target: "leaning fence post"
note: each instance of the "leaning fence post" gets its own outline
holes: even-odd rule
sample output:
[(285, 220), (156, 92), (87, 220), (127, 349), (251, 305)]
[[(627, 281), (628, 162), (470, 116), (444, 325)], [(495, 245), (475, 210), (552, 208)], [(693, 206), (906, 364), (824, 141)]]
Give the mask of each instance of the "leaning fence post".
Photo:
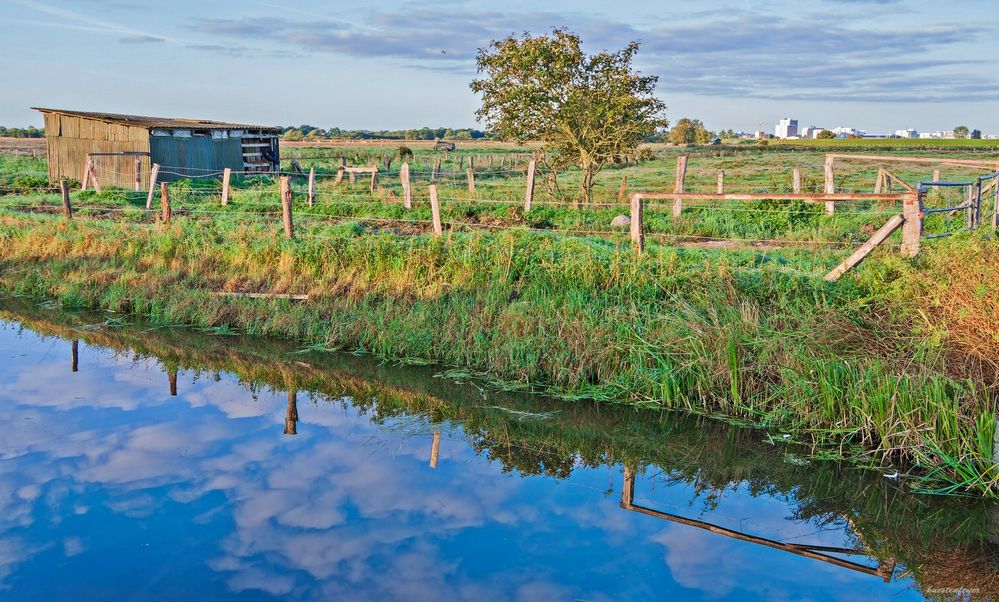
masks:
[[(684, 194), (685, 186), (685, 180), (688, 155), (678, 155), (677, 160), (674, 187), (674, 193)], [(675, 197), (673, 203), (672, 211), (673, 217), (680, 217), (682, 210), (682, 205), (683, 201), (682, 197)]]
[(800, 167), (794, 167), (792, 171), (792, 192), (795, 194), (800, 194), (801, 192), (802, 184), (801, 171)]
[(224, 168), (223, 173), (221, 201), (221, 205), (224, 206), (228, 204), (230, 192), (231, 168)]
[(307, 203), (310, 207), (314, 205), (315, 195), (315, 168), (314, 166), (310, 168), (308, 179), (308, 192)]
[(644, 239), (643, 218), (643, 199), (641, 194), (636, 193), (631, 196), (631, 215), (630, 230), (632, 245), (637, 254), (641, 254), (644, 250), (645, 243)]
[(408, 209), (412, 209), (412, 200), (410, 180), (410, 171), (408, 162), (403, 162), (400, 168), (400, 176), (403, 193), (403, 200), (404, 208)]
[(725, 170), (718, 170), (717, 176), (716, 193), (719, 194), (725, 194)]
[(429, 192), (431, 207), (433, 231), (435, 237), (439, 237), (443, 234), (443, 230), (441, 220), (440, 207), (437, 192), (437, 188), (435, 184), (431, 184), (429, 187)]
[(73, 213), (70, 201), (68, 186), (65, 178), (60, 178), (60, 189), (64, 213), (67, 219), (72, 219)]
[(535, 178), (536, 162), (533, 158), (528, 164), (527, 171), (527, 177), (525, 197), (524, 210), (525, 213), (529, 212), (531, 208), (533, 200), (535, 184)]
[(901, 248), (902, 255), (908, 257), (914, 257), (919, 253), (920, 247), (920, 240), (922, 232), (922, 222), (923, 218), (921, 193), (917, 192), (909, 194), (903, 199), (903, 215), (905, 222), (902, 227), (902, 234), (903, 240)]
[[(825, 159), (824, 174), (824, 190), (825, 194), (835, 194), (834, 163), (834, 157), (827, 155)], [(827, 201), (825, 204), (825, 212), (832, 215), (835, 211), (835, 202), (831, 201)]]
[(161, 202), (162, 220), (165, 224), (169, 224), (172, 216), (172, 213), (168, 189), (168, 184), (165, 182), (161, 182), (160, 186), (161, 198)]
[(370, 181), (369, 192), (373, 193), (377, 191), (378, 185), (378, 171), (377, 167), (374, 167), (371, 173)]
[(88, 155), (84, 166), (82, 178), (81, 182), (81, 190), (83, 191), (87, 190), (90, 178), (92, 162), (92, 158)]
[(292, 211), (292, 192), (290, 184), (290, 178), (287, 176), (281, 176), (279, 179), (279, 188), (282, 206), (283, 221), (286, 237), (290, 239), (294, 238), (294, 233)]
[(146, 209), (151, 211), (154, 193), (157, 184), (158, 174), (160, 168), (159, 164), (153, 164), (150, 173), (150, 181), (146, 204)]

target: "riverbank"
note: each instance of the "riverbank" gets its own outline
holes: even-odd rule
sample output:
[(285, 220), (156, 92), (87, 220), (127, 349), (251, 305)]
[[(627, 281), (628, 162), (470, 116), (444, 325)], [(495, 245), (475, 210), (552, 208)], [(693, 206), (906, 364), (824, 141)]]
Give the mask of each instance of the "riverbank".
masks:
[[(836, 285), (783, 267), (778, 253), (705, 251), (652, 245), (641, 259), (613, 241), (562, 237), (535, 232), (457, 233), (442, 239), (368, 232), (359, 228), (333, 227), (321, 236), (285, 240), (268, 226), (176, 219), (170, 227), (103, 221), (67, 223), (50, 216), (7, 215), (0, 222), (0, 291), (60, 299), (63, 305), (135, 313), (153, 322), (284, 337), (313, 348), (359, 350), (385, 357), (437, 362), (489, 378), (502, 386), (530, 388), (570, 400), (585, 398), (644, 407), (674, 409), (760, 427), (814, 446), (817, 456), (842, 456), (880, 464), (921, 478), (920, 488), (996, 496), (999, 476), (992, 461), (996, 392), (994, 343), (988, 341), (995, 323), (996, 242), (970, 237), (928, 246), (916, 267), (887, 254), (875, 256), (861, 272)], [(219, 297), (216, 290), (308, 294), (308, 302)], [(972, 268), (955, 272), (964, 257)]]

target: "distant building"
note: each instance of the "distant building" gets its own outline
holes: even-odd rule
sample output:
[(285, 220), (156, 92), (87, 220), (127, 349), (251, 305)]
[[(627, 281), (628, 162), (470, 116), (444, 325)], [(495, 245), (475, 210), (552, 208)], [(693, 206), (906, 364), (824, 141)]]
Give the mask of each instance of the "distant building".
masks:
[(836, 135), (837, 138), (862, 137), (866, 136), (865, 135), (865, 131), (850, 127), (841, 127), (833, 128), (832, 132)]
[(786, 118), (782, 118), (775, 128), (775, 137), (780, 138), (789, 138), (798, 136), (798, 122), (796, 119)]
[(911, 128), (906, 129), (899, 129), (894, 132), (894, 138), (914, 139), (919, 137), (919, 132)]
[(809, 138), (815, 138), (819, 132), (823, 129), (813, 125), (810, 125), (803, 128), (800, 132), (800, 137), (808, 139)]

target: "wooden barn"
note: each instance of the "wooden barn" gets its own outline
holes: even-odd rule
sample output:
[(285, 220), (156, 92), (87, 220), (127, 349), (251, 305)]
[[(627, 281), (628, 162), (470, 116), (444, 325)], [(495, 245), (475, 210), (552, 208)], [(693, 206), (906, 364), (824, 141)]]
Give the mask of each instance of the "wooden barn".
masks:
[(64, 178), (82, 181), (89, 158), (100, 185), (140, 189), (148, 188), (150, 169), (153, 164), (159, 164), (158, 181), (171, 181), (182, 178), (216, 176), (226, 167), (238, 172), (268, 173), (279, 171), (279, 141), (281, 130), (277, 127), (177, 118), (168, 118), (76, 111), (35, 107), (44, 117), (47, 144), (49, 178), (53, 181)]

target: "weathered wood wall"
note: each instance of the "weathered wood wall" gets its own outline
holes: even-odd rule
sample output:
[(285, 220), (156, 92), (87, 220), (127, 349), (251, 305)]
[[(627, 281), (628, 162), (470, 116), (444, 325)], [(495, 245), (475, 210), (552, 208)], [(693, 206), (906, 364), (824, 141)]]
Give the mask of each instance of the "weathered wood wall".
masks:
[[(88, 153), (127, 152), (149, 152), (149, 131), (145, 128), (52, 113), (44, 113), (46, 131), (49, 180), (54, 182), (63, 177), (80, 182)], [(135, 179), (134, 157), (101, 157), (96, 164), (98, 176), (102, 186), (115, 186), (129, 189), (133, 188)], [(143, 156), (141, 163), (141, 187), (148, 187), (149, 159)]]

